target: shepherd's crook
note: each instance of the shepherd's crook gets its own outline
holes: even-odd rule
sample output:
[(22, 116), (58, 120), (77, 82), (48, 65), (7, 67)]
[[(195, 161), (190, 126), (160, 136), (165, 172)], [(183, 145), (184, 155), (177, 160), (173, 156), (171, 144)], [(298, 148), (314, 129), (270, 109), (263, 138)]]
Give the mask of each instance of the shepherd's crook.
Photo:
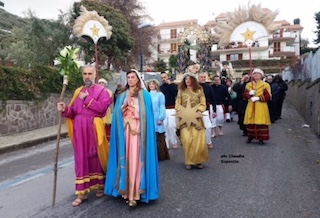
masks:
[[(52, 208), (55, 206), (56, 191), (57, 183), (57, 178), (58, 162), (59, 150), (59, 146), (61, 135), (62, 117), (62, 112), (59, 112), (58, 119), (58, 126), (57, 137), (55, 154), (54, 165), (54, 174), (53, 189)], [(66, 88), (68, 84), (68, 77), (69, 76), (65, 75), (63, 81), (63, 87), (60, 95), (59, 102), (62, 102), (65, 94)]]

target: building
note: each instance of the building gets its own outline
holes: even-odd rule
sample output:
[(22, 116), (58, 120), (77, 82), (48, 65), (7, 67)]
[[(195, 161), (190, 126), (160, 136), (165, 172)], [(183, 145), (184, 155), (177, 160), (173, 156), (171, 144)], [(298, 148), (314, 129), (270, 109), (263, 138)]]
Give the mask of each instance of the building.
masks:
[[(285, 20), (277, 21), (273, 19), (278, 13), (267, 8), (263, 8), (256, 6), (250, 9), (250, 13), (255, 13), (255, 17), (261, 17), (268, 13), (271, 15), (269, 20), (264, 19), (260, 22), (251, 18), (243, 17), (243, 9), (234, 12), (232, 15), (238, 17), (237, 21), (230, 20), (227, 13), (221, 13), (214, 20), (210, 20), (203, 26), (199, 25), (197, 19), (162, 23), (157, 26), (159, 32), (158, 43), (158, 59), (163, 59), (167, 64), (171, 55), (176, 55), (181, 34), (191, 25), (198, 25), (201, 29), (206, 30), (216, 39), (212, 41), (211, 54), (212, 61), (220, 62), (220, 67), (222, 62), (240, 60), (254, 60), (259, 59), (263, 60), (274, 59), (289, 59), (300, 56), (300, 37), (303, 27), (297, 22), (291, 24)], [(190, 50), (191, 55), (197, 57), (197, 51)], [(240, 25), (239, 20), (243, 22)]]
[(158, 47), (157, 51), (158, 55), (158, 59), (164, 60), (164, 62), (169, 63), (169, 59), (171, 55), (176, 55), (178, 50), (178, 46), (180, 38), (181, 33), (188, 27), (192, 24), (198, 24), (198, 20), (196, 19), (191, 19), (193, 20), (189, 20), (170, 22), (162, 23), (157, 26), (159, 32), (158, 41)]
[[(219, 43), (212, 45), (212, 58), (221, 61), (244, 60), (250, 59), (250, 54), (252, 59), (288, 59), (296, 56), (300, 56), (300, 38), (303, 27), (299, 24), (291, 24), (285, 20), (280, 21), (272, 21), (274, 25), (278, 26), (277, 30), (270, 34), (266, 27), (267, 25), (253, 21), (247, 21), (237, 26), (229, 36), (230, 40), (229, 44), (223, 47), (219, 47)], [(226, 23), (230, 24), (226, 13), (221, 13), (212, 21), (208, 21), (205, 25), (206, 28), (210, 30), (213, 35), (215, 33), (215, 29), (219, 23)], [(248, 38), (247, 43), (243, 43), (243, 35), (246, 34), (252, 34), (252, 42)], [(267, 8), (262, 8), (263, 13), (276, 13)], [(249, 46), (251, 50), (249, 53)]]

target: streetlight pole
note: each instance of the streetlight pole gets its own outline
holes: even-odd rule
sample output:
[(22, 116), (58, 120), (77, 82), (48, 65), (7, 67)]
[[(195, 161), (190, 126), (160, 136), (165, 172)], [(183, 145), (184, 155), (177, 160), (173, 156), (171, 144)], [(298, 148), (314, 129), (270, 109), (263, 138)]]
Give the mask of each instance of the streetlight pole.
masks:
[(151, 26), (151, 24), (147, 23), (142, 23), (138, 26), (139, 32), (139, 61), (140, 73), (144, 72), (143, 71), (143, 64), (144, 60), (143, 62), (142, 46), (142, 30), (147, 28)]
[(139, 70), (141, 74), (143, 70), (143, 62), (142, 47), (142, 31), (143, 30), (139, 29)]

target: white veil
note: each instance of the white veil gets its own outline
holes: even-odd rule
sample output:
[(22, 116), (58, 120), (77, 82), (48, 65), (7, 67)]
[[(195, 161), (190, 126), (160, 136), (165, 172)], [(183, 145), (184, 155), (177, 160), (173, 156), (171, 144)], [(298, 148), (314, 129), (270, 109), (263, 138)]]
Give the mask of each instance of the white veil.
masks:
[(138, 78), (139, 78), (141, 86), (141, 88), (146, 90), (146, 87), (144, 82), (142, 78), (142, 76), (138, 71), (134, 69), (130, 69), (130, 72), (135, 72), (136, 73)]

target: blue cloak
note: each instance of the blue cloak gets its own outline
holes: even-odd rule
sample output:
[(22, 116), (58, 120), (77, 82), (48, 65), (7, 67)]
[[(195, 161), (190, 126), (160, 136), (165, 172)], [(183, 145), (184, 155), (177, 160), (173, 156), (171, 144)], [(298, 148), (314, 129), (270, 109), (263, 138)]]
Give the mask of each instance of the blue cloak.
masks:
[[(146, 90), (141, 90), (138, 94), (139, 109), (140, 117), (140, 140), (141, 144), (140, 155), (141, 162), (144, 163), (141, 173), (141, 179), (140, 190), (144, 192), (140, 196), (140, 201), (147, 203), (151, 200), (159, 199), (159, 186), (158, 163), (158, 159), (155, 127), (151, 96)], [(122, 157), (126, 157), (125, 140), (125, 132), (122, 113), (122, 106), (127, 95), (128, 91), (121, 93), (117, 99), (113, 112), (111, 127), (110, 145), (110, 149), (107, 168), (105, 187), (105, 194), (115, 196), (113, 197), (121, 196), (126, 189), (127, 182), (126, 181), (126, 158), (120, 158)]]

